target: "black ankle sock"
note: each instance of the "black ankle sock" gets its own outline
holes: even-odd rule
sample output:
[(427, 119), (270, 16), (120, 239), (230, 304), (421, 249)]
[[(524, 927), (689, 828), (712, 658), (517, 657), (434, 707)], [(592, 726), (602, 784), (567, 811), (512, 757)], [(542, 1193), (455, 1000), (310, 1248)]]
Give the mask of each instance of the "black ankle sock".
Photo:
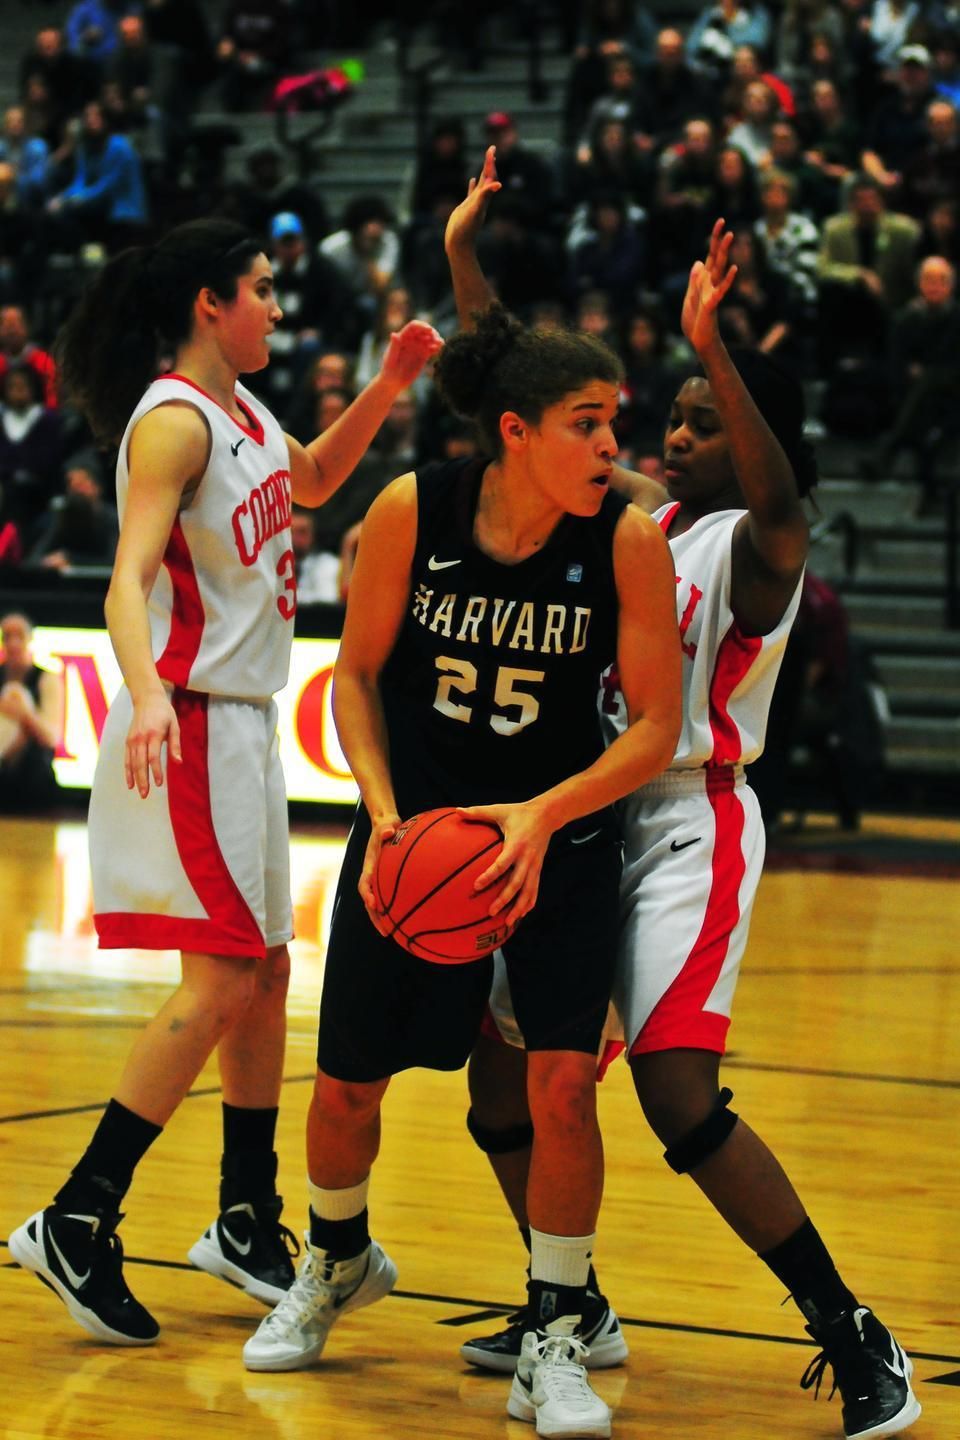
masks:
[(814, 1327), (834, 1320), (842, 1313), (857, 1308), (857, 1300), (844, 1284), (818, 1232), (808, 1218), (788, 1239), (759, 1257), (786, 1287), (809, 1324)]
[(566, 1286), (547, 1281), (530, 1279), (528, 1286), (529, 1308), (534, 1323), (538, 1329), (543, 1329), (554, 1321), (567, 1316), (583, 1316), (586, 1303), (586, 1287)]
[(224, 1147), (221, 1163), (220, 1204), (221, 1212), (237, 1204), (260, 1204), (276, 1196), (277, 1157), (274, 1148), (278, 1111), (277, 1107), (254, 1109), (233, 1106), (224, 1102), (222, 1106)]
[(327, 1252), (329, 1258), (336, 1261), (351, 1259), (363, 1253), (370, 1243), (367, 1208), (365, 1207), (360, 1213), (345, 1220), (331, 1220), (318, 1217), (311, 1207), (309, 1216), (310, 1226), (310, 1244)]
[(102, 1116), (87, 1149), (73, 1170), (70, 1177), (54, 1198), (58, 1209), (97, 1214), (116, 1214), (131, 1182), (135, 1168), (163, 1128), (143, 1118), (111, 1098)]

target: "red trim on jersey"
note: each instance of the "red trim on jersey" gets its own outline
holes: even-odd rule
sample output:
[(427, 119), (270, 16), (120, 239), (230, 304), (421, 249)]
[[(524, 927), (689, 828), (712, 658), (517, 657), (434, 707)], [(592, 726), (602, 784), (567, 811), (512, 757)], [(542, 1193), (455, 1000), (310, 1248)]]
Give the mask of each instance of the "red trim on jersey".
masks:
[(762, 648), (762, 637), (745, 637), (734, 623), (720, 642), (710, 687), (709, 704), (710, 725), (713, 737), (713, 753), (709, 763), (711, 767), (736, 764), (740, 760), (742, 745), (739, 730), (729, 714), (728, 707), (732, 694), (747, 674)]
[(178, 949), (216, 955), (239, 955), (262, 959), (266, 952), (265, 939), (222, 854), (214, 828), (210, 796), (208, 712), (209, 695), (177, 689), (171, 698), (180, 726), (183, 759), (180, 763), (168, 762), (166, 777), (168, 809), (174, 838), (183, 869), (208, 918), (114, 912), (94, 915), (101, 948)]
[(158, 380), (177, 380), (191, 387), (222, 409), (231, 421), (256, 443), (262, 446), (265, 442), (265, 432), (263, 424), (246, 403), (238, 396), (234, 396), (236, 403), (248, 418), (249, 425), (245, 424), (235, 416), (218, 400), (189, 378), (176, 372), (158, 376)]
[(681, 502), (675, 502), (665, 513), (660, 519), (658, 523), (664, 534), (666, 535), (674, 518), (681, 506)]
[(597, 1079), (598, 1083), (604, 1079), (609, 1068), (614, 1062), (626, 1049), (625, 1041), (606, 1040), (604, 1044), (598, 1063), (597, 1072)]
[(739, 894), (746, 867), (742, 846), (744, 811), (731, 771), (708, 771), (707, 795), (714, 813), (715, 829), (711, 885), (700, 933), (681, 970), (651, 1014), (630, 1050), (631, 1055), (677, 1048), (695, 1048), (723, 1053), (730, 1022), (729, 1017), (703, 1009), (718, 979), (729, 948), (730, 937), (740, 918)]
[(167, 769), (168, 803), (174, 838), (184, 871), (197, 896), (210, 918), (211, 925), (230, 946), (245, 947), (228, 953), (244, 953), (262, 958), (265, 953), (264, 937), (243, 895), (230, 872), (219, 846), (213, 821), (211, 805), (211, 783), (208, 764), (208, 694), (180, 690), (173, 693), (173, 704), (179, 722), (183, 760), (179, 764), (169, 763)]
[(221, 927), (211, 920), (181, 918), (167, 915), (123, 913), (105, 913), (94, 916), (100, 949), (131, 948), (154, 950), (173, 949), (204, 954), (227, 955), (262, 958), (266, 952), (263, 940), (255, 950), (249, 939), (237, 940), (225, 935)]
[(205, 620), (205, 614), (191, 554), (178, 516), (173, 526), (162, 561), (169, 573), (173, 589), (173, 597), (170, 630), (166, 646), (156, 664), (160, 678), (184, 689), (188, 684), (190, 672), (200, 648)]

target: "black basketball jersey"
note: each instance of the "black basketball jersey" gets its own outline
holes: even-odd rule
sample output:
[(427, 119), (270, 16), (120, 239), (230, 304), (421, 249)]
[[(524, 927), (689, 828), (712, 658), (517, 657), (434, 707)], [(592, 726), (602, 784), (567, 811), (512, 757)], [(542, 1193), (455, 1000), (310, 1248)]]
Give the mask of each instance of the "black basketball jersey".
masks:
[(626, 501), (609, 491), (596, 517), (564, 516), (543, 549), (520, 563), (505, 565), (488, 558), (473, 542), (473, 524), (486, 460), (459, 460), (426, 467), (417, 474), (418, 530), (407, 610), (398, 638), (380, 678), (390, 743), (390, 762), (398, 808), (403, 817), (434, 806), (504, 803), (526, 800), (591, 765), (604, 750), (597, 704), (599, 677), (616, 655), (618, 604), (613, 566), (613, 534)]

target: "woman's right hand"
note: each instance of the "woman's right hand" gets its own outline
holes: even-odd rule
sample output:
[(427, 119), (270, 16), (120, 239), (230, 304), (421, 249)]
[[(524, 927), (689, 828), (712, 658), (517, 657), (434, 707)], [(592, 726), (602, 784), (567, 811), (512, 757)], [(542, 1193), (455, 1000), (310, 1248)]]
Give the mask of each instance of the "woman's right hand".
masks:
[(125, 750), (125, 777), (128, 790), (137, 787), (142, 799), (149, 794), (151, 775), (155, 786), (160, 787), (163, 783), (161, 748), (166, 741), (169, 760), (178, 763), (182, 760), (179, 725), (175, 711), (165, 690), (151, 692), (134, 705), (133, 717), (127, 735)]
[(486, 150), (482, 169), (479, 178), (470, 178), (467, 197), (450, 213), (445, 232), (445, 248), (447, 253), (459, 247), (474, 248), (483, 225), (490, 198), (502, 188), (496, 173), (496, 146), (489, 146)]
[(358, 884), (358, 891), (370, 918), (376, 929), (382, 934), (387, 935), (389, 930), (389, 922), (384, 912), (379, 906), (373, 884), (373, 879), (377, 866), (381, 849), (384, 843), (393, 837), (401, 823), (399, 815), (392, 815), (383, 818), (372, 826), (371, 833), (366, 850), (361, 874)]

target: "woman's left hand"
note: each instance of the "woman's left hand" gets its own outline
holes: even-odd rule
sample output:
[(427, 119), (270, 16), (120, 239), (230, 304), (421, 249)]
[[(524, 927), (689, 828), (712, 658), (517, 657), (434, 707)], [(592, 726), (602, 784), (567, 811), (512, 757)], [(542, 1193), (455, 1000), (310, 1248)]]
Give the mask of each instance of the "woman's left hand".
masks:
[(553, 831), (535, 801), (516, 804), (464, 807), (457, 812), (467, 820), (485, 821), (498, 827), (503, 832), (504, 842), (499, 855), (475, 883), (475, 891), (481, 891), (509, 871), (510, 875), (502, 890), (492, 902), (489, 914), (494, 916), (502, 912), (509, 924), (514, 925), (533, 908), (536, 902), (544, 857)]
[(712, 229), (706, 262), (697, 261), (692, 268), (682, 309), (681, 321), (683, 333), (699, 355), (718, 338), (717, 309), (729, 291), (737, 274), (737, 266), (729, 263), (729, 251), (734, 239), (733, 231), (724, 231), (724, 219), (717, 220)]
[(444, 344), (442, 338), (432, 326), (421, 321), (415, 320), (408, 322), (400, 331), (392, 333), (380, 369), (380, 377), (401, 388), (405, 388), (414, 382), (428, 361), (438, 353)]

